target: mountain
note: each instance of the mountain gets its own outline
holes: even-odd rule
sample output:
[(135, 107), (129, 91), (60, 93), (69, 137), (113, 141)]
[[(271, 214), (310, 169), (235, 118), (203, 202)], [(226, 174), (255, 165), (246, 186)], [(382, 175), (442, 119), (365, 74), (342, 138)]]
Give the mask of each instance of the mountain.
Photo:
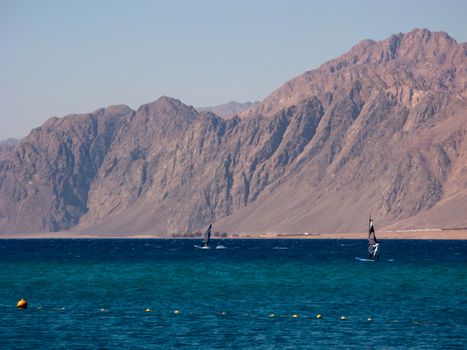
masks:
[(201, 112), (205, 112), (208, 111), (213, 113), (221, 117), (226, 118), (231, 118), (238, 114), (243, 112), (250, 108), (255, 106), (259, 104), (259, 102), (249, 102), (249, 101), (242, 103), (232, 101), (227, 103), (212, 107), (198, 107), (197, 110)]
[(418, 29), (409, 33), (394, 35), (380, 42), (364, 40), (347, 53), (286, 83), (259, 104), (230, 119), (224, 119), (211, 112), (201, 112), (174, 99), (163, 97), (134, 111), (125, 106), (111, 106), (89, 114), (52, 118), (35, 130), (0, 158), (0, 233), (72, 230), (76, 232), (143, 233), (167, 234), (192, 232), (214, 221), (216, 230), (243, 233), (349, 232), (365, 230), (368, 214), (372, 214), (378, 225), (392, 228), (467, 227), (467, 105), (467, 43), (459, 44), (445, 33)]

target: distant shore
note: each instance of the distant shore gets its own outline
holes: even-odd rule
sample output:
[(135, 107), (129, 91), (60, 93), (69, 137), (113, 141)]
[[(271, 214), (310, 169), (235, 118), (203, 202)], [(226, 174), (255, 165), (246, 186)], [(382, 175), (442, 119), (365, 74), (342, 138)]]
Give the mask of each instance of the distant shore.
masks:
[[(123, 234), (102, 234), (70, 233), (60, 232), (58, 233), (40, 233), (18, 234), (1, 234), (0, 239), (154, 239), (158, 238), (163, 239), (201, 239), (198, 237), (189, 238), (187, 237), (164, 237), (156, 235), (146, 234), (125, 235)], [(467, 229), (455, 229), (451, 230), (417, 230), (381, 231), (377, 232), (377, 238), (385, 240), (408, 239), (443, 240), (467, 240)], [(212, 239), (367, 239), (367, 232), (360, 232), (358, 233), (319, 233), (297, 234), (276, 234), (272, 233), (260, 234), (243, 234), (229, 235), (226, 237), (212, 237)]]
[[(467, 230), (436, 230), (432, 231), (416, 230), (409, 230), (407, 231), (381, 231), (376, 233), (378, 239), (390, 240), (405, 239), (415, 239), (438, 240), (467, 240)], [(368, 233), (336, 233), (314, 234), (310, 234), (306, 236), (302, 235), (291, 235), (287, 237), (289, 238), (334, 239), (365, 239), (368, 237)]]

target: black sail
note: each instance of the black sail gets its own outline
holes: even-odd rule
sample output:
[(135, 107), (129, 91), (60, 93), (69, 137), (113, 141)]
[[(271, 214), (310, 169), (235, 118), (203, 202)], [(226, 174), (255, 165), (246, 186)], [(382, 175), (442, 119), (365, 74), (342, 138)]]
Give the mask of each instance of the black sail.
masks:
[(202, 243), (201, 241), (201, 246), (204, 247), (210, 246), (209, 245), (209, 244), (211, 233), (212, 224), (211, 223), (205, 234)]

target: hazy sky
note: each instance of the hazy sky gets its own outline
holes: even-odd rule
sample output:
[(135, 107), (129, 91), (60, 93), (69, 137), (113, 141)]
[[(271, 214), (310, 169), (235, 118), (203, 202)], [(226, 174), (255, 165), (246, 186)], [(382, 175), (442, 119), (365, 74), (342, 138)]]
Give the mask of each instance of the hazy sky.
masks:
[(359, 41), (366, 38), (380, 40), (399, 32), (407, 32), (415, 28), (427, 28), (433, 31), (446, 31), (459, 42), (467, 42), (467, 1), (431, 0), (306, 1), (204, 0), (180, 1), (97, 1), (0, 0), (0, 139), (26, 136), (33, 127), (39, 126), (51, 116), (88, 112), (113, 104), (127, 104), (134, 109), (163, 95), (172, 96), (195, 106), (209, 106), (231, 101), (261, 100), (289, 79), (318, 66), (323, 62), (346, 52)]

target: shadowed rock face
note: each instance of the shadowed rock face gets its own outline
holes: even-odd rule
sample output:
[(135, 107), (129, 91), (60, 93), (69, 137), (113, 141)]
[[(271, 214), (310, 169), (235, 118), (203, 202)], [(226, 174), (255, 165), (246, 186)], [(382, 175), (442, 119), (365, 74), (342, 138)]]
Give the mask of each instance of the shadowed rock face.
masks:
[(52, 118), (39, 128), (35, 129), (14, 148), (0, 164), (0, 229), (4, 232), (20, 232), (65, 230), (77, 224), (80, 218), (88, 209), (87, 203), (90, 186), (111, 144), (123, 121), (131, 115), (132, 111), (127, 107), (116, 106), (102, 109), (88, 115), (71, 115), (62, 119)]
[(369, 212), (375, 217), (379, 226), (406, 227), (467, 226), (467, 140), (466, 92), (467, 44), (458, 44), (446, 34), (416, 30), (407, 34), (398, 34), (381, 42), (363, 41), (346, 54), (292, 80), (238, 117), (227, 120), (209, 112), (199, 112), (175, 99), (163, 97), (134, 111), (125, 106), (114, 106), (86, 115), (52, 118), (11, 149), (2, 153), (0, 160), (0, 232), (58, 231), (70, 229), (83, 232), (150, 233), (166, 234), (192, 232), (215, 220), (217, 229), (232, 232), (336, 232), (365, 230)]

